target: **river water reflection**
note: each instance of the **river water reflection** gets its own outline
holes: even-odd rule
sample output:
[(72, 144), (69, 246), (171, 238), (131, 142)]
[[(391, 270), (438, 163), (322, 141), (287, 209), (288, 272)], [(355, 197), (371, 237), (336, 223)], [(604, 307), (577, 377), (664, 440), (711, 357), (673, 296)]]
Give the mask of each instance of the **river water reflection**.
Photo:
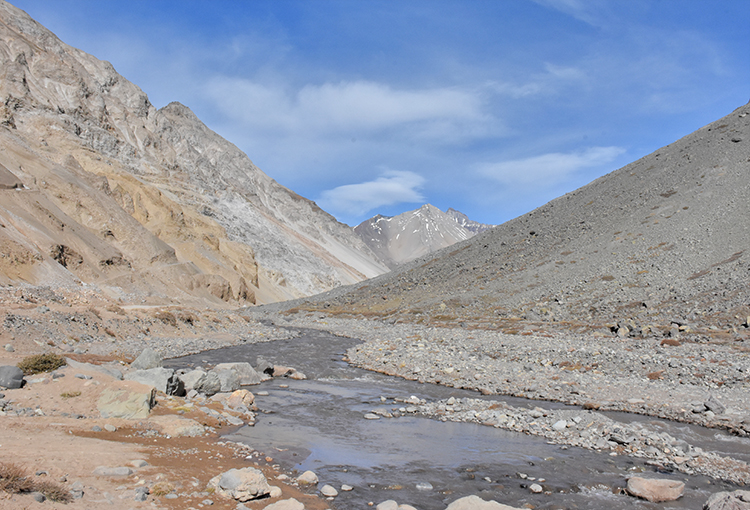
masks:
[[(273, 363), (292, 366), (308, 375), (307, 381), (276, 379), (251, 388), (252, 392), (265, 391), (269, 394), (255, 397), (260, 411), (255, 427), (244, 427), (224, 438), (244, 443), (273, 457), (287, 471), (313, 470), (320, 477), (320, 486), (327, 483), (339, 490), (344, 483), (355, 489), (340, 493), (330, 506), (340, 509), (368, 508), (367, 503), (391, 499), (425, 510), (442, 510), (454, 499), (472, 494), (516, 507), (602, 509), (658, 508), (665, 509), (700, 508), (711, 493), (737, 487), (703, 477), (661, 472), (658, 476), (686, 481), (686, 494), (677, 502), (653, 504), (616, 492), (625, 485), (626, 476), (641, 473), (656, 475), (654, 468), (639, 460), (548, 444), (545, 439), (474, 424), (443, 422), (413, 416), (394, 419), (365, 420), (362, 416), (376, 408), (389, 410), (404, 405), (393, 401), (414, 395), (427, 400), (466, 397), (502, 400), (517, 407), (564, 407), (559, 404), (496, 396), (484, 397), (475, 392), (403, 380), (350, 367), (342, 358), (346, 350), (357, 342), (318, 331), (304, 330), (299, 338), (225, 348), (167, 361), (165, 365), (174, 368), (208, 365), (232, 361), (256, 362), (258, 355)], [(750, 443), (713, 431), (660, 421), (659, 428), (679, 437), (680, 432), (703, 441), (700, 447), (715, 449), (715, 442), (744, 460), (750, 457)], [(547, 493), (533, 494), (527, 486), (539, 482)], [(650, 420), (639, 416), (622, 415), (625, 420)]]

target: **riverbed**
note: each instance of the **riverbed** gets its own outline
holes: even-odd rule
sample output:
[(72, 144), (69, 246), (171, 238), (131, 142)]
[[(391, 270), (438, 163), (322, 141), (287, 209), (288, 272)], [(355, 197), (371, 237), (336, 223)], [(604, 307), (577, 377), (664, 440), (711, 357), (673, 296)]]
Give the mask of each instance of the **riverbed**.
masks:
[[(230, 361), (247, 361), (254, 365), (258, 356), (280, 365), (293, 366), (307, 375), (307, 380), (275, 379), (252, 388), (260, 411), (255, 427), (243, 427), (223, 439), (241, 442), (269, 456), (291, 474), (311, 469), (318, 475), (321, 484), (332, 484), (340, 493), (330, 505), (338, 509), (361, 508), (390, 499), (424, 510), (442, 510), (453, 500), (472, 494), (516, 507), (531, 505), (536, 508), (700, 508), (712, 493), (739, 487), (703, 476), (692, 476), (676, 472), (663, 472), (643, 460), (550, 443), (546, 439), (472, 423), (441, 422), (403, 412), (409, 399), (432, 401), (451, 398), (480, 398), (506, 403), (517, 407), (576, 408), (562, 404), (498, 396), (482, 396), (477, 392), (406, 380), (354, 368), (343, 361), (347, 349), (358, 341), (317, 330), (301, 330), (298, 338), (230, 347), (169, 360), (170, 368), (208, 366)], [(627, 421), (639, 420), (700, 446), (745, 461), (750, 460), (750, 442), (722, 432), (624, 413), (609, 413), (613, 419)], [(653, 504), (623, 494), (626, 478), (635, 475), (676, 479), (686, 482), (685, 495), (676, 502)], [(396, 411), (400, 418), (364, 419), (372, 411)], [(543, 493), (531, 493), (531, 484), (541, 485)], [(347, 484), (352, 491), (340, 491)]]

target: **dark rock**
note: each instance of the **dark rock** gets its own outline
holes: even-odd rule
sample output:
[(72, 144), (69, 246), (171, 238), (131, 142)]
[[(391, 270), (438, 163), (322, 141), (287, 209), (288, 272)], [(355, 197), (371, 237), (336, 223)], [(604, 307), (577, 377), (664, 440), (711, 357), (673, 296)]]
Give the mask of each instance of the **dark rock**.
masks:
[(30, 494), (32, 498), (36, 501), (40, 503), (43, 503), (46, 499), (46, 497), (40, 492), (31, 492)]
[(23, 377), (23, 372), (18, 367), (12, 366), (0, 366), (0, 387), (11, 389), (17, 389), (22, 387), (24, 382)]

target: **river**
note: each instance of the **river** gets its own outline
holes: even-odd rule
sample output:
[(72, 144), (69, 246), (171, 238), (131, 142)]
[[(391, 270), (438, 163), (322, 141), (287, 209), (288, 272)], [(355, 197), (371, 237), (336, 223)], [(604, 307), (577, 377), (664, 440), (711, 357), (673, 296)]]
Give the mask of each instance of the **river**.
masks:
[[(308, 375), (308, 380), (275, 379), (250, 388), (256, 395), (256, 404), (260, 410), (256, 425), (243, 427), (223, 439), (244, 443), (274, 458), (288, 472), (314, 471), (320, 479), (319, 487), (327, 483), (338, 489), (347, 484), (354, 490), (340, 493), (330, 505), (338, 509), (365, 508), (389, 499), (424, 510), (442, 510), (454, 499), (473, 494), (515, 507), (527, 505), (542, 509), (675, 509), (700, 508), (712, 493), (739, 487), (702, 476), (690, 476), (680, 473), (656, 473), (656, 468), (636, 459), (547, 443), (546, 439), (475, 424), (443, 422), (415, 416), (367, 421), (363, 415), (374, 409), (393, 409), (405, 405), (394, 399), (407, 399), (413, 395), (426, 400), (466, 397), (500, 400), (519, 407), (560, 408), (563, 404), (496, 396), (482, 396), (475, 392), (404, 380), (351, 367), (343, 359), (345, 351), (358, 342), (315, 330), (301, 330), (301, 336), (290, 340), (241, 345), (168, 360), (164, 365), (173, 368), (212, 366), (221, 362), (246, 361), (255, 366), (258, 355), (275, 364), (294, 367)], [(608, 413), (614, 420), (650, 422), (656, 430), (665, 431), (704, 449), (720, 452), (750, 462), (750, 441), (714, 430), (624, 413)], [(627, 477), (638, 474), (686, 481), (685, 495), (676, 502), (653, 504), (621, 493)], [(533, 482), (542, 485), (546, 493), (534, 494), (528, 488)]]

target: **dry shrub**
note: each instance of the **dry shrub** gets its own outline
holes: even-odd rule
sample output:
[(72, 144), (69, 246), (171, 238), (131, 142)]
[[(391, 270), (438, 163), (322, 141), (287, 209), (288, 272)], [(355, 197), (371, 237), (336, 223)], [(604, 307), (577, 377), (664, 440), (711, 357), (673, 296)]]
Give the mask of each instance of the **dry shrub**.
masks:
[(150, 494), (158, 497), (167, 495), (174, 491), (174, 487), (172, 484), (165, 482), (159, 482), (153, 486), (150, 490)]
[(193, 326), (198, 321), (198, 317), (194, 313), (187, 311), (182, 311), (177, 314), (177, 319), (188, 325)]
[(33, 490), (33, 483), (24, 469), (16, 464), (8, 463), (0, 463), (0, 490), (10, 493), (29, 492)]
[(106, 310), (119, 315), (125, 315), (125, 310), (119, 306), (114, 304), (109, 304), (111, 305), (106, 306)]
[(168, 311), (159, 311), (154, 314), (154, 317), (164, 323), (169, 325), (173, 327), (177, 327), (177, 321), (175, 315)]
[(0, 490), (11, 494), (35, 492), (40, 492), (48, 499), (55, 502), (69, 503), (74, 499), (66, 488), (54, 482), (46, 480), (36, 481), (28, 475), (25, 469), (16, 464), (8, 463), (0, 463)]
[(45, 480), (34, 483), (34, 490), (43, 494), (48, 499), (54, 502), (68, 503), (73, 501), (73, 498), (69, 491), (64, 487), (52, 481)]
[(678, 340), (669, 338), (670, 339), (665, 339), (661, 341), (661, 345), (664, 346), (672, 346), (676, 347), (681, 346), (681, 344)]
[(62, 356), (52, 353), (44, 353), (46, 354), (33, 355), (25, 358), (16, 366), (23, 371), (24, 375), (30, 375), (39, 373), (52, 371), (66, 365), (66, 361)]

